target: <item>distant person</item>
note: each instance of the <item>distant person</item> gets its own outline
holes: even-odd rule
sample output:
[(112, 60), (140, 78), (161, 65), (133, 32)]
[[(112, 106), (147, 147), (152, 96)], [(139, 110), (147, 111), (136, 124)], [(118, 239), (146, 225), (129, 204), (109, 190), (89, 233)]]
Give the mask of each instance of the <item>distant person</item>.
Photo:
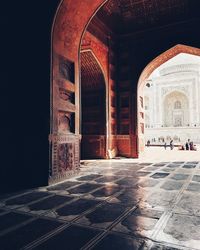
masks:
[(190, 150), (194, 150), (194, 144), (191, 140), (191, 142), (189, 142), (189, 148)]
[(189, 150), (189, 143), (190, 141), (189, 138), (185, 145), (186, 150)]
[(167, 143), (165, 141), (164, 145), (165, 151), (167, 147)]
[(147, 143), (147, 147), (151, 146), (150, 145), (150, 140), (148, 140)]
[(174, 146), (173, 140), (171, 140), (170, 143), (170, 149), (173, 150)]

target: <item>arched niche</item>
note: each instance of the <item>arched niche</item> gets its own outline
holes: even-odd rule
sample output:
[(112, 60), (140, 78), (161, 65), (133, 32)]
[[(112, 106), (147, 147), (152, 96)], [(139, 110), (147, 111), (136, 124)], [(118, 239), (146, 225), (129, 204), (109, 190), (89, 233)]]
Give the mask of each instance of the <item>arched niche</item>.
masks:
[(107, 132), (106, 123), (106, 87), (105, 78), (101, 66), (91, 50), (82, 50), (81, 53), (81, 115), (81, 133), (82, 137), (81, 144), (81, 158), (84, 159), (102, 158), (106, 158), (106, 130)]
[(190, 115), (189, 114), (189, 101), (187, 96), (183, 93), (179, 91), (173, 91), (165, 96), (164, 98), (163, 105), (163, 118), (162, 116), (163, 122), (163, 127), (184, 127), (188, 126), (190, 122), (189, 119)]

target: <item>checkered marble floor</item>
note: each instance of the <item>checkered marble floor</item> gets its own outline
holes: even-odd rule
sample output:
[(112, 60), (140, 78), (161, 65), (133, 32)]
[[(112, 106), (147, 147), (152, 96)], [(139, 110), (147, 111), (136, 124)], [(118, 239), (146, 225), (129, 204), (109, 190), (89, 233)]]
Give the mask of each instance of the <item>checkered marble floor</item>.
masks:
[(115, 250), (144, 249), (161, 249), (165, 250), (186, 249), (200, 249), (200, 161), (142, 162), (117, 160), (113, 161), (97, 161), (86, 161), (82, 163), (81, 170), (79, 175), (59, 184), (48, 187), (44, 187), (6, 195), (0, 197), (0, 250), (35, 249), (69, 250), (80, 249), (111, 249)]

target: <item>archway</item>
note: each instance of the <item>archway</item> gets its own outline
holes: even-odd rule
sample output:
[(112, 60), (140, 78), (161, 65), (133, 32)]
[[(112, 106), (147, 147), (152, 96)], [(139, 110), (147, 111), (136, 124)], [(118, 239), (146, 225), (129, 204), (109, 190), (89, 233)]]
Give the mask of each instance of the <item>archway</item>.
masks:
[[(151, 85), (151, 79), (149, 79), (149, 77), (152, 73), (155, 70), (161, 65), (168, 61), (174, 57), (181, 53), (200, 56), (200, 49), (184, 45), (179, 44), (161, 54), (153, 60), (145, 67), (140, 76), (138, 83), (137, 100), (138, 98), (138, 116), (137, 114), (138, 120), (138, 152), (141, 153), (144, 151), (145, 145), (144, 130), (145, 124), (144, 113), (145, 109), (144, 104), (144, 88), (145, 86), (150, 87)], [(181, 123), (180, 119), (182, 118), (178, 115), (177, 118), (177, 122)], [(159, 105), (159, 103), (155, 103), (155, 105)]]
[[(52, 51), (52, 111), (51, 115), (52, 121), (52, 125), (50, 135), (50, 149), (52, 153), (52, 160), (50, 164), (50, 182), (58, 181), (77, 171), (79, 167), (80, 161), (81, 126), (80, 117), (80, 52), (86, 29), (94, 16), (106, 2), (111, 4), (104, 9), (108, 14), (118, 7), (117, 12), (119, 12), (119, 6), (116, 6), (116, 1), (105, 1), (101, 0), (91, 1), (89, 5), (87, 1), (81, 1), (79, 5), (74, 1), (63, 0), (58, 9), (53, 29), (52, 36), (53, 43)], [(117, 154), (128, 157), (137, 157), (139, 152), (141, 152), (143, 143), (137, 143), (141, 141), (144, 128), (143, 98), (140, 93), (138, 99), (142, 107), (137, 107), (136, 101), (138, 93), (137, 90), (138, 74), (145, 63), (145, 59), (138, 64), (138, 51), (143, 51), (141, 47), (140, 38), (136, 41), (134, 49), (130, 48), (135, 38), (134, 36), (128, 41), (125, 35), (120, 38), (125, 50), (120, 50), (120, 45), (116, 54), (123, 67), (115, 66), (113, 62), (117, 61), (110, 52), (113, 48), (112, 33), (108, 31), (106, 35), (101, 32), (101, 24), (96, 30), (93, 29), (94, 33), (100, 31), (99, 36), (108, 46), (108, 54), (102, 59), (101, 52), (98, 47), (96, 52), (100, 53), (100, 57), (97, 56), (98, 60), (103, 60), (106, 66), (106, 71), (103, 64), (101, 64), (105, 74), (105, 79), (108, 85), (107, 94), (108, 107), (107, 122), (108, 124), (106, 136), (108, 137), (106, 152), (111, 158)], [(58, 130), (58, 115), (61, 110), (70, 113), (69, 118), (70, 128), (66, 134)], [(126, 21), (130, 28), (134, 27), (134, 33), (138, 27), (131, 25), (129, 14), (134, 12), (129, 11), (128, 8), (134, 9), (136, 5), (129, 2), (127, 8), (121, 8), (121, 16), (118, 20)], [(72, 98), (67, 100), (67, 103), (61, 102), (59, 98), (59, 88), (62, 88), (71, 93)], [(62, 160), (66, 161), (65, 155), (69, 148), (71, 150), (69, 154), (70, 158), (67, 164), (61, 164)], [(60, 143), (67, 151), (59, 153)], [(134, 78), (130, 73), (132, 65), (135, 70)], [(143, 19), (141, 16), (137, 21), (143, 25)], [(167, 48), (173, 42), (169, 41), (163, 48)], [(147, 44), (144, 39), (143, 49), (147, 49)], [(123, 34), (125, 26), (119, 26)], [(131, 45), (126, 47), (127, 40)], [(153, 53), (148, 58), (153, 58)], [(125, 66), (124, 59), (128, 62)], [(120, 79), (116, 84), (116, 78)], [(115, 94), (117, 88), (117, 97)], [(116, 20), (116, 12), (114, 14)], [(122, 39), (126, 39), (125, 43)], [(110, 29), (105, 28), (106, 31)], [(153, 42), (150, 44), (157, 44)]]
[[(51, 96), (51, 129), (49, 138), (50, 142), (50, 151), (49, 182), (50, 184), (62, 180), (78, 171), (80, 163), (81, 124), (80, 119), (80, 71), (81, 67), (80, 62), (80, 56), (81, 40), (88, 24), (93, 15), (101, 6), (105, 1), (99, 0), (91, 2), (89, 8), (87, 1), (81, 1), (79, 5), (74, 1), (63, 0), (58, 7), (52, 28), (52, 57)], [(69, 125), (63, 126), (59, 130), (59, 119), (61, 113), (68, 118), (60, 119)], [(63, 94), (60, 94), (61, 91), (66, 93), (64, 95), (70, 97), (62, 99)]]
[(98, 62), (95, 58), (93, 54), (90, 50), (83, 51), (81, 53), (81, 105), (82, 109), (81, 130), (82, 137), (81, 146), (81, 159), (106, 158), (106, 92), (105, 79), (101, 68)]

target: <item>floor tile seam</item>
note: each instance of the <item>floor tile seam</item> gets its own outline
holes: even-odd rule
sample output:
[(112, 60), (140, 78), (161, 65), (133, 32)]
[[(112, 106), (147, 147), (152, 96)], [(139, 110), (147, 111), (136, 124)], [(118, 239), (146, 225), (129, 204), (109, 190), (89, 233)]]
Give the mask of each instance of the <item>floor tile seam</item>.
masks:
[(34, 248), (38, 246), (44, 242), (45, 242), (61, 232), (67, 228), (71, 226), (72, 225), (68, 223), (64, 223), (64, 224), (60, 226), (55, 229), (52, 230), (44, 235), (43, 235), (35, 240), (29, 243), (20, 249), (23, 250), (29, 250)]
[[(82, 248), (81, 249), (81, 250), (85, 250), (90, 249), (100, 242), (105, 235), (109, 235), (107, 234), (113, 231), (111, 231), (114, 226), (115, 226), (133, 211), (137, 208), (136, 206), (132, 208), (127, 211), (126, 211), (114, 221), (113, 220), (113, 224), (112, 222), (111, 225), (104, 229), (104, 232), (103, 232), (97, 237), (93, 239), (89, 242)], [(129, 237), (131, 236), (129, 235), (128, 235)]]
[[(78, 187), (83, 184), (86, 184), (84, 182), (75, 180), (71, 180), (71, 178), (66, 179), (63, 183), (62, 181), (61, 184), (64, 184), (66, 182), (71, 182), (69, 181), (73, 182), (77, 182), (77, 184), (73, 185), (73, 186), (61, 189), (59, 190), (65, 190), (66, 191), (70, 189)], [(51, 186), (47, 186), (46, 188), (45, 186), (45, 191), (49, 192), (56, 191), (58, 190), (48, 190), (49, 187), (51, 187)], [(53, 185), (53, 187), (57, 187), (55, 186), (60, 185), (60, 183), (55, 183), (57, 184)]]
[[(59, 218), (59, 216), (54, 219), (57, 219), (61, 221), (64, 221), (68, 223), (73, 223), (75, 222), (85, 215), (86, 215), (92, 212), (98, 208), (104, 205), (105, 203), (106, 205), (107, 200), (103, 200), (105, 201), (99, 202), (99, 204), (98, 204), (93, 207), (89, 209), (88, 209), (80, 214), (76, 216), (77, 215), (73, 215), (75, 216), (75, 218), (69, 221), (65, 220), (61, 218)], [(49, 218), (47, 215), (47, 214), (50, 212), (46, 213), (46, 216), (43, 214), (44, 216)]]
[[(56, 194), (52, 194), (49, 192), (47, 192), (49, 195), (39, 198), (36, 198), (36, 200), (31, 201), (27, 203), (21, 204), (17, 205), (19, 204), (13, 205), (6, 205), (6, 204), (2, 207), (0, 207), (1, 208), (8, 207), (6, 208), (14, 209), (22, 207), (26, 205), (27, 205), (41, 201), (46, 199), (55, 195)], [(30, 193), (30, 194), (33, 192), (27, 192), (29, 193), (25, 193), (28, 194)], [(41, 193), (46, 193), (42, 191), (41, 191)], [(13, 199), (18, 198), (18, 197), (17, 197), (16, 197)], [(19, 195), (19, 199), (20, 197)]]
[(52, 221), (58, 221), (63, 223), (64, 224), (67, 222), (61, 221), (55, 218), (49, 217), (48, 218), (43, 215), (45, 214), (32, 214), (27, 212), (21, 211), (17, 211), (19, 210), (13, 211), (12, 209), (12, 212), (16, 212), (17, 214), (28, 215), (32, 217), (33, 218), (27, 219), (27, 220), (20, 223), (1, 232), (0, 231), (0, 236), (3, 235), (7, 234), (7, 233), (15, 230), (22, 227), (27, 224), (32, 223), (30, 222), (35, 221), (39, 219), (44, 219)]
[(188, 247), (178, 244), (165, 241), (161, 241), (152, 239), (152, 242), (159, 245), (164, 246), (171, 247), (176, 249), (185, 250), (199, 250), (199, 249)]
[(148, 192), (149, 195), (153, 193), (154, 191), (155, 193), (155, 189), (156, 191), (159, 187), (159, 189), (162, 188), (158, 185), (159, 186), (156, 185), (154, 186), (145, 186), (147, 187), (138, 186), (139, 189), (143, 189), (144, 192)]
[[(162, 181), (165, 181), (167, 180), (170, 179), (170, 176), (172, 173), (171, 172), (170, 173), (167, 173), (168, 175), (163, 178), (161, 177), (161, 178), (158, 177), (158, 178), (154, 178), (151, 176), (150, 177), (155, 180), (160, 180), (162, 182)], [(161, 173), (161, 172), (156, 172), (155, 175), (156, 173)], [(164, 173), (166, 173), (165, 171)], [(163, 172), (162, 172), (163, 173)]]
[[(123, 189), (119, 191), (112, 194), (113, 195), (107, 196), (109, 197), (103, 196), (98, 197), (92, 196), (95, 198), (92, 198), (97, 200), (102, 198), (100, 197), (105, 197), (104, 200), (107, 200), (111, 198), (115, 198), (116, 195), (120, 195), (120, 192), (121, 194), (124, 190), (124, 188), (121, 188)], [(87, 197), (88, 194), (92, 195), (93, 192), (89, 192), (91, 193), (87, 193), (82, 196), (83, 197)], [(94, 190), (94, 192), (98, 191), (99, 190)]]
[[(94, 211), (98, 208), (101, 207), (114, 198), (116, 197), (110, 196), (105, 199), (103, 200), (96, 200), (94, 201), (99, 201), (99, 203), (90, 209), (88, 209), (79, 215), (77, 215), (74, 219), (70, 221), (66, 221), (66, 222), (71, 223), (75, 222), (81, 218), (81, 217), (90, 213)], [(65, 221), (64, 219), (60, 219), (60, 220)], [(58, 217), (54, 219), (59, 219), (59, 217)], [(45, 214), (40, 215), (42, 216)], [(77, 201), (79, 199), (78, 197)], [(121, 190), (120, 192), (122, 192)], [(45, 217), (47, 217), (46, 215)], [(46, 214), (47, 216), (47, 213)]]
[[(104, 184), (98, 184), (103, 186), (99, 187), (96, 188), (91, 190), (91, 191), (84, 193), (68, 193), (69, 196), (70, 195), (78, 195), (83, 196), (88, 194), (92, 194), (92, 193), (97, 191), (101, 189), (106, 187), (106, 185)], [(68, 192), (69, 188), (68, 190), (65, 190)]]
[(172, 198), (171, 204), (169, 208), (169, 210), (171, 210), (172, 211), (174, 207), (172, 206), (175, 206), (176, 201), (179, 196), (181, 196), (184, 191), (184, 184), (186, 183), (184, 183), (180, 190), (166, 190), (166, 191), (171, 192), (176, 192), (177, 191), (177, 195), (176, 193), (173, 199)]
[(49, 194), (49, 195), (38, 199), (30, 202), (29, 203), (25, 203), (22, 205), (6, 205), (5, 207), (10, 209), (13, 210), (17, 210), (24, 207), (31, 205), (36, 203), (47, 199), (56, 195), (52, 194)]
[[(16, 208), (16, 211), (18, 211), (26, 213), (33, 215), (37, 215), (40, 216), (40, 215), (42, 216), (50, 212), (56, 210), (54, 209), (59, 209), (59, 208), (74, 202), (80, 199), (80, 197), (75, 198), (75, 196), (72, 200), (65, 202), (62, 204), (55, 207), (51, 209), (47, 209), (47, 211), (43, 210), (30, 210), (26, 211), (25, 210), (21, 210), (18, 208)], [(40, 211), (41, 211), (40, 213), (39, 211)], [(42, 211), (44, 211), (43, 213)]]
[[(104, 176), (101, 176), (97, 177), (95, 179), (81, 180), (76, 179), (76, 181), (80, 181), (86, 183), (96, 183), (96, 179), (97, 181), (98, 179), (103, 177)], [(88, 176), (88, 174), (87, 174), (85, 175), (84, 175), (80, 177), (77, 178), (81, 178), (87, 176)], [(89, 174), (89, 176), (90, 175), (92, 174)]]
[(80, 250), (87, 250), (91, 249), (101, 241), (108, 233), (107, 231), (104, 231), (100, 233), (100, 234), (93, 238), (83, 246)]
[[(64, 183), (68, 181), (65, 179), (63, 180), (61, 180), (55, 183), (53, 183), (49, 185), (42, 187), (36, 188), (40, 190), (41, 188), (44, 189), (48, 189), (50, 187), (54, 187), (58, 185), (62, 185)], [(74, 176), (69, 176), (68, 179), (72, 179), (77, 177), (76, 176), (72, 177)], [(81, 171), (78, 172), (81, 173)]]
[[(110, 196), (105, 197), (107, 196), (98, 196), (100, 197), (96, 196), (93, 196), (93, 192), (88, 193), (90, 192), (86, 193), (80, 196), (81, 198), (90, 199), (88, 200), (92, 199), (97, 200), (102, 200), (109, 199)], [(94, 192), (98, 191), (99, 190), (95, 190)], [(90, 197), (88, 197), (89, 194)]]
[[(162, 221), (159, 223), (160, 225), (159, 229), (158, 227), (157, 229), (153, 235), (152, 236), (152, 240), (157, 241), (158, 241), (157, 236), (158, 238), (159, 232), (163, 231), (166, 226), (168, 221), (173, 214), (174, 214), (173, 211), (169, 211), (164, 217)], [(180, 246), (184, 248), (182, 249), (195, 250), (200, 250), (196, 248), (187, 247), (183, 245), (171, 243), (169, 244), (176, 246)], [(165, 241), (160, 241), (160, 243), (166, 243)], [(166, 242), (168, 243), (170, 242)]]
[(36, 217), (32, 217), (34, 218), (27, 219), (27, 220), (16, 225), (10, 227), (6, 229), (1, 231), (0, 233), (0, 237), (5, 235), (22, 227), (29, 224), (30, 223), (37, 220), (38, 218)]
[(181, 216), (194, 217), (198, 217), (200, 220), (200, 214), (198, 215), (193, 214), (189, 213), (178, 212), (174, 211), (176, 212), (172, 211), (173, 213), (173, 214)]
[(185, 191), (185, 187), (187, 187), (187, 184), (188, 186), (191, 178), (191, 174), (190, 173), (187, 179), (183, 181), (183, 184), (181, 188), (178, 192), (178, 194), (174, 197), (173, 202), (172, 211), (174, 207), (178, 202), (177, 200), (179, 200), (179, 198), (183, 195), (181, 194)]
[(103, 175), (93, 180), (96, 181), (99, 179), (106, 177), (112, 176), (117, 177), (116, 179), (122, 178), (117, 176), (121, 176), (119, 175), (114, 174), (116, 173), (106, 173), (104, 174), (100, 174)]
[(12, 199), (17, 198), (24, 195), (31, 193), (35, 191), (39, 191), (36, 189), (30, 189), (32, 190), (27, 190), (22, 192), (22, 193), (14, 195), (15, 196), (9, 196), (9, 197), (4, 199), (0, 199), (0, 209), (1, 207), (1, 203), (8, 201)]
[(184, 192), (185, 191), (186, 191), (193, 177), (194, 169), (193, 170), (191, 174), (190, 174), (188, 178), (185, 182), (180, 190), (180, 191), (177, 197), (176, 196), (176, 201), (175, 199), (174, 203), (173, 210), (175, 207), (181, 199), (182, 195)]
[(77, 218), (70, 222), (71, 224), (89, 227), (95, 229), (103, 230), (107, 232), (112, 230), (110, 229), (115, 226), (115, 225), (119, 223), (119, 221), (120, 221), (127, 216), (127, 214), (131, 213), (135, 208), (136, 210), (136, 206), (132, 207), (132, 208), (130, 207), (126, 208), (122, 214), (117, 217), (114, 221), (110, 222), (109, 221), (110, 225), (105, 228), (101, 227), (99, 227), (94, 224), (87, 225), (83, 223), (76, 221), (78, 220)]
[[(100, 241), (101, 243), (101, 240), (111, 233), (119, 235), (128, 239), (132, 239), (136, 240), (145, 241), (146, 239), (149, 240), (148, 238), (144, 237), (140, 237), (128, 234), (122, 232), (114, 231), (110, 231), (106, 230), (99, 235), (99, 236), (94, 239), (92, 239), (89, 243), (88, 245), (88, 243), (81, 248), (81, 250), (89, 250), (94, 248), (92, 247), (95, 247)], [(140, 247), (141, 247), (145, 244), (143, 242)], [(138, 248), (142, 250), (144, 248)]]
[(113, 221), (106, 230), (110, 232), (116, 225), (122, 221), (129, 215), (139, 207), (136, 205), (135, 206), (128, 208), (127, 206), (127, 209), (117, 218), (115, 218), (117, 219)]
[(95, 182), (95, 184), (104, 184), (105, 185), (109, 183), (116, 184), (114, 183), (121, 180), (125, 177), (120, 177), (115, 180), (106, 182)]
[(162, 231), (165, 227), (172, 214), (172, 210), (170, 210), (172, 209), (165, 211), (161, 217), (156, 224), (153, 231), (151, 235), (151, 239), (156, 240), (158, 235), (160, 231)]
[(141, 183), (137, 183), (139, 189), (140, 188), (146, 189), (150, 188), (151, 189), (155, 189), (160, 188), (162, 183), (158, 183), (154, 186), (143, 186), (145, 187), (138, 185)]
[(1, 212), (0, 214), (0, 218), (1, 220), (1, 216), (2, 216), (9, 213), (14, 211), (14, 210), (6, 207), (2, 208), (4, 209), (4, 212)]

